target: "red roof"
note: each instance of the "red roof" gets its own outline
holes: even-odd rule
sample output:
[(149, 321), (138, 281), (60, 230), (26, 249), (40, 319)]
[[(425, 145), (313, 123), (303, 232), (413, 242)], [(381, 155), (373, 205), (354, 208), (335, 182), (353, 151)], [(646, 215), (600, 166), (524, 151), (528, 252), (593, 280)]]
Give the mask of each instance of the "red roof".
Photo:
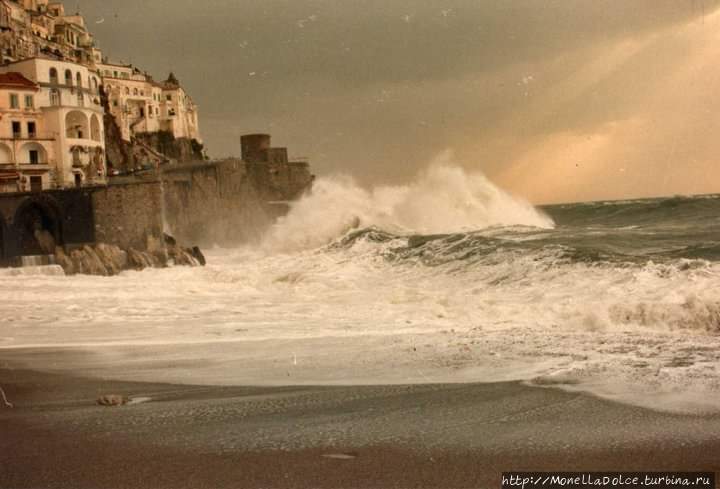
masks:
[(11, 72), (7, 73), (0, 73), (0, 87), (22, 90), (22, 89), (29, 90), (37, 90), (39, 89), (38, 85), (25, 77), (21, 74), (16, 72)]

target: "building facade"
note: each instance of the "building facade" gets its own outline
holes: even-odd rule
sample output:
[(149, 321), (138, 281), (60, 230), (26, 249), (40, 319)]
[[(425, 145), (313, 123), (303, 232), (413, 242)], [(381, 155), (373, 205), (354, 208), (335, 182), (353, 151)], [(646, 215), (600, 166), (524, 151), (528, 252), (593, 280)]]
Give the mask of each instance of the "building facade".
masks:
[(103, 96), (107, 96), (107, 110), (117, 124), (122, 139), (132, 143), (134, 135), (164, 132), (178, 139), (200, 140), (197, 107), (172, 73), (166, 81), (159, 82), (131, 65), (109, 62), (97, 46), (81, 15), (67, 13), (62, 2), (49, 0), (0, 0), (0, 165), (0, 192), (44, 190), (106, 184), (106, 158)]
[[(71, 62), (40, 58), (32, 58), (0, 66), (0, 76), (8, 78), (22, 78), (34, 85), (33, 108), (23, 106), (20, 112), (12, 105), (18, 100), (28, 106), (29, 89), (15, 93), (7, 84), (5, 99), (9, 107), (1, 110), (4, 124), (0, 124), (0, 138), (6, 146), (10, 139), (15, 146), (21, 145), (14, 154), (14, 161), (8, 161), (4, 164), (14, 163), (24, 177), (23, 165), (45, 165), (47, 172), (43, 176), (42, 189), (65, 188), (106, 183), (104, 128), (103, 123), (103, 111), (100, 101), (100, 78), (84, 65)], [(38, 189), (37, 182), (33, 187), (22, 190)], [(36, 166), (30, 167), (34, 175)]]
[(102, 63), (98, 66), (104, 90), (108, 97), (109, 109), (117, 122), (124, 140), (130, 141), (134, 135), (141, 133), (169, 132), (177, 139), (183, 138), (202, 142), (199, 130), (197, 106), (182, 87), (172, 72), (166, 81), (156, 82), (147, 74), (130, 65)]

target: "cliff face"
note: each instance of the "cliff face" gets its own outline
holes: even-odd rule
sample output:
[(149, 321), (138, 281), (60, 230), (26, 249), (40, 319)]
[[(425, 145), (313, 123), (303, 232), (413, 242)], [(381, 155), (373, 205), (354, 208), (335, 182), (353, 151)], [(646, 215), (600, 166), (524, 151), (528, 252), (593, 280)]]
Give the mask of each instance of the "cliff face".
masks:
[(195, 139), (179, 138), (175, 138), (171, 132), (165, 131), (150, 133), (144, 133), (136, 134), (134, 142), (144, 148), (149, 148), (154, 151), (163, 155), (170, 160), (177, 162), (193, 162), (202, 161), (206, 159), (203, 152), (204, 146)]
[(151, 133), (142, 133), (135, 135), (131, 141), (124, 140), (120, 129), (115, 118), (111, 113), (107, 94), (101, 89), (101, 101), (104, 111), (106, 156), (109, 170), (123, 174), (130, 173), (135, 170), (148, 168), (170, 163), (177, 163), (202, 161), (206, 159), (203, 150), (203, 145), (197, 141), (184, 138), (178, 139), (174, 137), (172, 133), (163, 131)]
[(135, 168), (135, 161), (133, 153), (132, 145), (128, 142), (122, 139), (121, 132), (114, 116), (110, 113), (108, 97), (103, 88), (100, 89), (101, 98), (101, 103), (103, 107), (104, 113), (103, 119), (105, 131), (105, 148), (108, 172), (112, 175), (114, 171), (126, 172), (131, 169)]

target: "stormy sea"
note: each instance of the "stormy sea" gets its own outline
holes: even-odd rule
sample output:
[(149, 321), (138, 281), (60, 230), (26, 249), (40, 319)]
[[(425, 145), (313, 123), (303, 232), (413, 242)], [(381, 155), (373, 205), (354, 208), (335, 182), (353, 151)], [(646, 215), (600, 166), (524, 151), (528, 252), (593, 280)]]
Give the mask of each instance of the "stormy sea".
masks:
[[(64, 276), (59, 268), (0, 270), (0, 358), (20, 358), (30, 368), (125, 380), (218, 385), (335, 385), (521, 381), (532, 385), (591, 393), (604, 398), (670, 412), (713, 412), (720, 409), (720, 195), (567, 204), (536, 208), (496, 187), (486, 177), (446, 165), (435, 165), (407, 185), (363, 189), (348, 177), (325, 178), (262, 238), (252, 245), (206, 248), (208, 264), (205, 268), (176, 267), (125, 273), (116, 277)], [(58, 363), (53, 352), (73, 352)]]

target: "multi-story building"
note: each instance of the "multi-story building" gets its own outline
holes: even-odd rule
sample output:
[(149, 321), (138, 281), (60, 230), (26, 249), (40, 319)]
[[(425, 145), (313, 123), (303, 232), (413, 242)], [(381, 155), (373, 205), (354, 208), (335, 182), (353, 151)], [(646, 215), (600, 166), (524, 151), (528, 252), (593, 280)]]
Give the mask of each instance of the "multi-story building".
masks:
[(101, 63), (96, 66), (102, 76), (103, 86), (108, 97), (109, 109), (119, 126), (123, 139), (130, 141), (135, 134), (164, 131), (171, 133), (176, 139), (185, 138), (202, 142), (199, 130), (197, 107), (191, 98), (182, 87), (172, 72), (166, 81), (156, 82), (148, 75), (130, 65)]
[[(22, 176), (28, 168), (34, 176), (38, 167), (31, 166), (41, 163), (47, 166), (47, 174), (43, 175), (42, 188), (65, 188), (87, 184), (104, 184), (106, 179), (103, 110), (100, 102), (99, 77), (85, 66), (71, 62), (40, 58), (32, 58), (0, 66), (0, 76), (10, 80), (24, 80), (25, 91), (15, 90), (7, 83), (4, 89), (8, 105), (6, 110), (0, 103), (0, 114), (5, 124), (0, 124), (0, 139), (4, 142), (11, 138), (15, 146), (27, 141), (19, 147), (20, 151), (12, 153), (12, 159), (8, 162), (7, 151), (4, 159), (6, 165), (14, 163)], [(30, 85), (33, 85), (32, 108), (28, 107), (30, 99)], [(16, 106), (19, 102), (23, 106), (20, 112)], [(38, 154), (28, 153), (29, 148), (35, 150)]]
[(51, 187), (51, 178), (50, 171), (55, 162), (53, 138), (44, 133), (44, 119), (41, 112), (37, 107), (37, 95), (40, 90), (39, 85), (18, 73), (0, 74), (0, 192), (8, 192), (45, 189)]
[[(163, 82), (156, 82), (147, 74), (130, 65), (109, 63), (98, 48), (81, 14), (67, 14), (62, 2), (49, 0), (0, 0), (0, 135), (0, 191), (34, 190), (106, 183), (106, 167), (103, 95), (107, 97), (108, 109), (120, 129), (120, 137), (132, 146), (136, 135), (164, 132), (178, 139), (184, 138), (200, 142), (197, 107), (173, 75)], [(137, 144), (153, 151), (147, 144), (138, 140)], [(32, 108), (23, 104), (32, 99)]]
[(62, 2), (43, 0), (0, 0), (0, 48), (3, 62), (10, 62), (32, 57), (43, 56), (73, 61), (91, 66), (97, 58), (94, 51), (94, 39), (85, 24), (83, 17), (79, 14), (67, 15)]

